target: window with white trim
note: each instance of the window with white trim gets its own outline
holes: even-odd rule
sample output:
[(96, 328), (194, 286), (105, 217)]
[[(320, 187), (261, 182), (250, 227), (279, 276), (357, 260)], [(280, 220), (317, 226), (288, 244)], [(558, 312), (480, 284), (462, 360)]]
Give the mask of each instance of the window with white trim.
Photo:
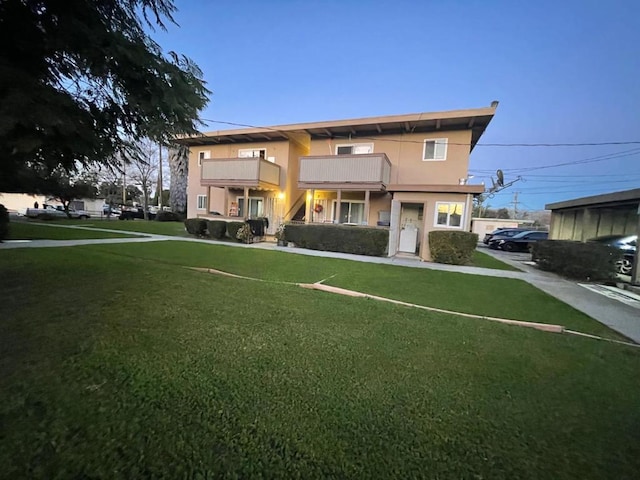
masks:
[(336, 155), (349, 154), (349, 155), (356, 154), (368, 154), (373, 153), (373, 143), (356, 143), (354, 144), (346, 144), (336, 145)]
[(200, 210), (206, 210), (207, 208), (207, 195), (197, 195), (197, 209)]
[(207, 151), (200, 151), (198, 155), (198, 166), (201, 166), (202, 164), (202, 160), (211, 158), (211, 151)]
[[(341, 201), (340, 208), (340, 218), (338, 219), (338, 223), (349, 224), (361, 224), (366, 223), (364, 216), (364, 201), (358, 201), (349, 200), (345, 201)], [(337, 205), (337, 201), (333, 199), (332, 204), (333, 209), (332, 218), (336, 222)]]
[(266, 159), (266, 148), (259, 148), (255, 149), (238, 149), (238, 158), (259, 158)]
[(434, 226), (454, 228), (461, 228), (463, 223), (463, 216), (465, 205), (463, 202), (436, 202), (435, 221)]
[(444, 138), (438, 139), (428, 139), (424, 140), (423, 155), (423, 161), (439, 161), (446, 160), (448, 139)]

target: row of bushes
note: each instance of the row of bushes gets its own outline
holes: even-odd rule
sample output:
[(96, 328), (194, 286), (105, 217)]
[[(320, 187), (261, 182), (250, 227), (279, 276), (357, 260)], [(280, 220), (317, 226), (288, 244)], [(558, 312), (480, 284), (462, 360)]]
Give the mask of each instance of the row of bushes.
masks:
[(621, 259), (621, 253), (618, 249), (598, 243), (566, 240), (547, 240), (537, 242), (533, 245), (532, 258), (541, 270), (550, 271), (571, 279), (591, 281), (606, 281), (616, 279), (616, 262)]
[(235, 240), (237, 240), (237, 233), (246, 223), (236, 221), (228, 222), (220, 220), (209, 220), (196, 218), (192, 218), (184, 221), (185, 226), (188, 233), (200, 237), (206, 237), (216, 239), (221, 239), (226, 236)]
[(339, 225), (295, 224), (287, 224), (285, 230), (285, 242), (292, 242), (300, 247), (316, 250), (348, 253), (372, 256), (380, 256), (386, 253), (390, 231), (383, 229)]

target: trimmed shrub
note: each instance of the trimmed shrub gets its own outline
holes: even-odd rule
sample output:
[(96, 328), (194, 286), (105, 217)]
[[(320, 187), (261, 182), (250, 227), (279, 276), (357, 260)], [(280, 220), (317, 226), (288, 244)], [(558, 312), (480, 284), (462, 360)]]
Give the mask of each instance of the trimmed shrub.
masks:
[(374, 256), (381, 256), (386, 253), (389, 239), (389, 232), (385, 229), (366, 227), (338, 225), (310, 224), (303, 225), (295, 224), (287, 224), (285, 230), (285, 240), (293, 243), (300, 247), (317, 250), (338, 252)]
[(227, 229), (227, 222), (219, 220), (208, 220), (207, 223), (208, 235), (213, 238), (217, 239), (221, 239), (225, 236)]
[(156, 214), (155, 219), (156, 221), (165, 222), (175, 221), (177, 222), (182, 221), (185, 219), (179, 214), (174, 212), (166, 211), (161, 211)]
[(602, 281), (613, 280), (616, 275), (616, 268), (615, 263), (623, 256), (619, 250), (609, 246), (593, 242), (583, 242), (567, 240), (547, 240), (536, 242), (533, 246), (532, 258), (541, 270), (553, 272), (570, 279), (593, 281)]
[(9, 217), (8, 210), (3, 206), (5, 205), (0, 204), (0, 242), (7, 238), (9, 229)]
[(429, 246), (432, 259), (435, 263), (440, 263), (458, 265), (464, 265), (470, 263), (478, 241), (478, 235), (473, 233), (461, 231), (431, 231), (429, 234)]
[(207, 221), (203, 219), (196, 218), (192, 218), (184, 221), (184, 223), (188, 233), (193, 235), (200, 236), (205, 236), (207, 232)]
[(228, 222), (226, 226), (227, 230), (227, 236), (236, 241), (242, 241), (237, 238), (237, 234), (240, 228), (241, 228), (246, 224), (243, 222), (231, 221), (233, 222)]

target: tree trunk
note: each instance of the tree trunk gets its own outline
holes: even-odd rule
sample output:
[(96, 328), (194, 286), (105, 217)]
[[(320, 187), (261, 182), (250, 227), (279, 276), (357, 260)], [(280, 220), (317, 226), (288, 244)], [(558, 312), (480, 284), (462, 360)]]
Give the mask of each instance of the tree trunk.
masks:
[(172, 211), (181, 214), (186, 214), (187, 208), (187, 192), (188, 170), (188, 159), (189, 151), (187, 147), (182, 145), (175, 148), (170, 149), (169, 157), (170, 175), (170, 203)]

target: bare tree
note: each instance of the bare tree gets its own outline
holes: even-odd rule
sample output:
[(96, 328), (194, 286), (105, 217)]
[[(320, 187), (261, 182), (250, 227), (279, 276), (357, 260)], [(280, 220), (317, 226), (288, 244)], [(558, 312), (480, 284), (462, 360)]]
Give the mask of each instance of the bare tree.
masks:
[(129, 177), (132, 183), (137, 184), (141, 189), (143, 193), (142, 197), (143, 201), (144, 218), (148, 220), (148, 212), (149, 200), (152, 186), (157, 183), (158, 149), (158, 145), (149, 139), (138, 142), (138, 154), (129, 158), (129, 164), (127, 168), (129, 172)]

